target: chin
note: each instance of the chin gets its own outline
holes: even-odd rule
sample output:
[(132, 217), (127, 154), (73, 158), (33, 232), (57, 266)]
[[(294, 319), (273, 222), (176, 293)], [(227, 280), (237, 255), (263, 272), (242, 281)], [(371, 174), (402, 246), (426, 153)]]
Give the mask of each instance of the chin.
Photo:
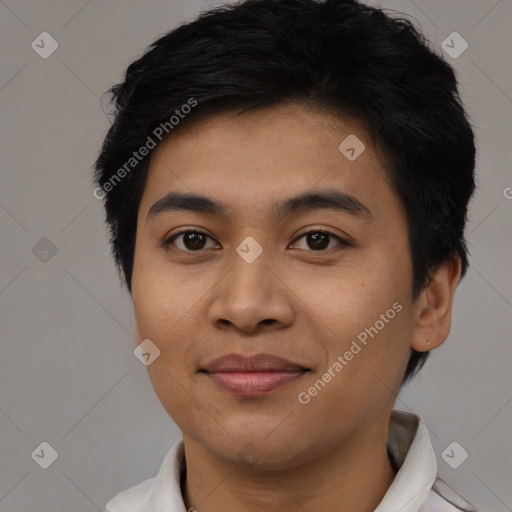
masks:
[[(299, 463), (301, 459), (307, 459), (308, 447), (298, 443), (297, 432), (282, 431), (278, 433), (269, 429), (269, 425), (266, 421), (260, 428), (256, 423), (253, 428), (242, 431), (238, 430), (235, 435), (231, 436), (225, 432), (222, 439), (217, 438), (212, 443), (212, 437), (204, 435), (202, 445), (218, 457), (239, 463), (243, 466), (269, 470), (288, 469)], [(310, 447), (312, 458), (316, 451)]]

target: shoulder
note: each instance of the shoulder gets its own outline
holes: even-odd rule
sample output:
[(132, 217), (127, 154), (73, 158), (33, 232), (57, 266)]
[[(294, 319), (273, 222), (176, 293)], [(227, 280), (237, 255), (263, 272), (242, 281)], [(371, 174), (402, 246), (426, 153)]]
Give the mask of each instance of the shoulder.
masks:
[(155, 476), (119, 493), (106, 504), (105, 512), (139, 512), (146, 509), (150, 501), (156, 478)]
[(483, 512), (458, 494), (451, 488), (443, 480), (437, 477), (429, 493), (425, 502), (419, 512)]
[(181, 476), (185, 469), (184, 449), (183, 440), (179, 439), (172, 447), (165, 457), (156, 476), (145, 480), (138, 484), (119, 493), (106, 504), (105, 512), (152, 512), (164, 510), (175, 510), (184, 511), (184, 506), (181, 494), (180, 485)]

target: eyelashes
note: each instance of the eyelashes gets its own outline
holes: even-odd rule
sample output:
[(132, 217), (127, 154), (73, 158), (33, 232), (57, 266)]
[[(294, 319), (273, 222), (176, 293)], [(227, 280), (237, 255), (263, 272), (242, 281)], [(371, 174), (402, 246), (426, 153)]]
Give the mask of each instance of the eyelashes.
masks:
[[(188, 243), (195, 243), (201, 245), (201, 243), (207, 239), (213, 240), (214, 239), (202, 231), (188, 229), (174, 234), (164, 242), (164, 246), (168, 247), (173, 245), (175, 241), (179, 237), (183, 236), (188, 235), (189, 238), (187, 240)], [(185, 252), (199, 252), (204, 248), (200, 246), (199, 250), (181, 249), (176, 249)]]
[[(326, 239), (328, 242), (328, 246), (332, 240), (336, 241), (338, 245), (337, 248), (339, 249), (350, 245), (346, 240), (341, 237), (330, 232), (325, 230), (314, 229), (304, 233), (294, 240), (294, 244), (299, 240), (303, 239), (307, 240), (307, 237), (311, 237), (309, 241), (312, 241), (316, 248), (309, 248), (314, 252), (327, 252), (324, 247)], [(321, 235), (319, 236), (313, 236), (314, 235)], [(331, 248), (327, 250), (333, 250)], [(305, 243), (308, 244), (308, 241)]]
[[(205, 252), (209, 250), (221, 248), (220, 244), (214, 240), (211, 236), (197, 229), (187, 229), (174, 234), (168, 238), (163, 242), (163, 246), (177, 252), (192, 253), (198, 253)], [(328, 231), (320, 229), (313, 229), (302, 234), (293, 241), (291, 245), (296, 245), (298, 241), (304, 239), (306, 248), (299, 249), (316, 253), (323, 252), (329, 252), (347, 247), (351, 245), (348, 241), (338, 235)], [(212, 247), (207, 247), (209, 241), (215, 242)], [(332, 240), (338, 244), (334, 247), (330, 247)], [(180, 245), (183, 247), (177, 247), (175, 243), (181, 239)]]

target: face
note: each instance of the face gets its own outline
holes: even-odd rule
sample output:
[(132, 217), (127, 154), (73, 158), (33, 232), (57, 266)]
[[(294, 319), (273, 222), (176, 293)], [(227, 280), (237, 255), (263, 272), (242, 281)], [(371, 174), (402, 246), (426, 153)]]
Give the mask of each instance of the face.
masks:
[[(236, 116), (231, 113), (218, 114), (182, 131), (162, 144), (153, 155), (139, 211), (132, 285), (137, 344), (148, 338), (161, 352), (147, 368), (158, 399), (185, 435), (225, 460), (235, 460), (251, 445), (269, 466), (286, 468), (325, 453), (351, 439), (391, 409), (408, 360), (415, 315), (411, 299), (412, 271), (405, 213), (365, 132), (357, 124), (335, 120), (299, 105), (289, 104)], [(362, 152), (352, 137), (341, 150), (337, 147), (352, 133), (366, 146)], [(170, 194), (201, 195), (209, 201), (174, 196)]]

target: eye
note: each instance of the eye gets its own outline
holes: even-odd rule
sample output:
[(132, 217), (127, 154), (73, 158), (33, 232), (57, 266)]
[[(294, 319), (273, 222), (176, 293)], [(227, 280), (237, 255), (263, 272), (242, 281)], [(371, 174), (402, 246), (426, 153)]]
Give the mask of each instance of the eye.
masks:
[[(207, 241), (209, 240), (213, 242), (213, 239), (208, 235), (202, 232), (194, 230), (187, 230), (174, 234), (164, 242), (164, 246), (174, 245), (179, 250), (187, 252), (196, 252), (205, 249), (210, 249), (218, 247), (214, 243), (213, 246), (207, 247)], [(175, 245), (175, 241), (179, 241), (179, 243)]]
[[(298, 238), (296, 240), (304, 239), (307, 247), (299, 247), (299, 249), (310, 249), (313, 251), (324, 251), (327, 249), (332, 249), (331, 243), (333, 240), (337, 242), (338, 248), (346, 246), (350, 244), (342, 238), (327, 231), (319, 230), (312, 230), (302, 235)], [(298, 244), (294, 241), (294, 245)]]
[[(185, 230), (174, 234), (164, 242), (164, 247), (173, 246), (178, 250), (185, 252), (198, 252), (205, 250), (219, 248), (219, 245), (210, 236), (203, 232), (195, 230)], [(311, 250), (317, 252), (322, 252), (327, 250), (350, 246), (348, 242), (339, 236), (327, 231), (321, 230), (311, 230), (297, 238), (293, 246), (302, 250)], [(297, 241), (302, 240), (303, 238), (307, 247), (297, 247)], [(210, 246), (207, 245), (210, 241)], [(333, 248), (333, 241), (335, 243)]]

